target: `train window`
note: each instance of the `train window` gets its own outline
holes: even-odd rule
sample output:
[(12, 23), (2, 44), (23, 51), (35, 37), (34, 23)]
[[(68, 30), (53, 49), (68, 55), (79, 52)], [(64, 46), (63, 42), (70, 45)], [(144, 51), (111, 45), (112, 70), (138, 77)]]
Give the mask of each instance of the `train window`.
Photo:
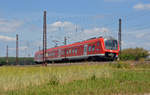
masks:
[(60, 55), (63, 55), (63, 50), (61, 50)]
[(64, 55), (64, 50), (61, 50), (61, 55)]
[(65, 55), (65, 50), (63, 50), (63, 55)]
[(48, 54), (50, 55), (48, 56), (52, 56), (52, 52)]
[(89, 46), (88, 50), (90, 53), (91, 49), (91, 46)]
[(51, 52), (48, 52), (48, 56), (51, 56)]
[(66, 50), (67, 56), (68, 54), (68, 52), (70, 51)]
[(95, 51), (95, 45), (92, 46), (92, 51)]
[(74, 49), (72, 49), (72, 53), (74, 54)]
[(77, 54), (77, 48), (75, 48), (75, 54)]
[(97, 42), (97, 46), (100, 46), (100, 42)]
[(69, 49), (69, 54), (71, 54), (71, 49)]
[(54, 56), (54, 52), (52, 52), (52, 56)]
[(105, 45), (106, 49), (117, 50), (118, 49), (118, 45), (117, 40), (105, 40)]
[(96, 50), (99, 51), (100, 49), (100, 42), (97, 42), (97, 46)]

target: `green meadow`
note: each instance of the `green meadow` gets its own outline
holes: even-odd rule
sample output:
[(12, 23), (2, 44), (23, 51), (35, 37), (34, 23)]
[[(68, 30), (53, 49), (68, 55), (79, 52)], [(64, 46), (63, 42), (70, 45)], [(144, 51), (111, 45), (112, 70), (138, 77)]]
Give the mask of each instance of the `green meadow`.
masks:
[(146, 63), (140, 64), (135, 65), (130, 62), (116, 62), (116, 64), (113, 63), (103, 64), (96, 62), (88, 62), (88, 63), (76, 65), (50, 65), (46, 67), (38, 66), (4, 66), (0, 67), (0, 95), (134, 95), (139, 95), (150, 94), (150, 64)]

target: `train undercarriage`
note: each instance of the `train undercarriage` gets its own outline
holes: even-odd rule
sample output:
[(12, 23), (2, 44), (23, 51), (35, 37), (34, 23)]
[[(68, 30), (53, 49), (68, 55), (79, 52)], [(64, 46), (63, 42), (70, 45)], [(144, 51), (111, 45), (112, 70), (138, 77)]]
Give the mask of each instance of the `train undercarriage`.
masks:
[[(116, 53), (111, 53), (107, 52), (102, 56), (97, 55), (93, 56), (82, 56), (80, 57), (81, 56), (77, 57), (72, 58), (74, 57), (70, 58), (72, 57), (66, 58), (56, 59), (50, 60), (46, 60), (46, 62), (51, 64), (52, 63), (65, 63), (76, 62), (91, 61), (97, 61), (101, 62), (108, 61), (112, 61), (117, 60), (118, 57), (117, 57)], [(42, 64), (42, 62), (36, 62), (34, 63), (41, 64)]]

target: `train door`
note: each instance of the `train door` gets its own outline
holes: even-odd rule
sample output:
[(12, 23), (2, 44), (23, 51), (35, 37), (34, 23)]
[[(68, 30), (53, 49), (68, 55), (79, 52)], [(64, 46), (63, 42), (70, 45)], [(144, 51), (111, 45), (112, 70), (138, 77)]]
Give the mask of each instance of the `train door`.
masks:
[(61, 49), (58, 49), (58, 57), (61, 57)]
[(84, 55), (87, 55), (87, 49), (88, 45), (84, 45)]

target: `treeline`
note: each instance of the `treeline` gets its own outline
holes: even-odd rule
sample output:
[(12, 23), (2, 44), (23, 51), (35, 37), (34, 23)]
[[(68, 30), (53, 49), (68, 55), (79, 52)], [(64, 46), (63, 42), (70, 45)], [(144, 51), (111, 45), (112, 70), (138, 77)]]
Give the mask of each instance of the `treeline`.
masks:
[[(21, 57), (19, 58), (18, 59), (18, 64), (21, 65), (29, 65), (36, 64), (34, 62), (34, 58), (32, 57)], [(4, 57), (0, 57), (0, 66), (3, 65), (17, 65), (16, 62), (16, 58), (14, 57), (9, 57), (8, 59), (8, 63), (6, 62), (6, 58)]]
[(123, 60), (134, 60), (138, 61), (138, 60), (147, 58), (149, 55), (148, 51), (142, 48), (130, 48), (122, 50), (121, 54), (119, 56), (120, 59)]

